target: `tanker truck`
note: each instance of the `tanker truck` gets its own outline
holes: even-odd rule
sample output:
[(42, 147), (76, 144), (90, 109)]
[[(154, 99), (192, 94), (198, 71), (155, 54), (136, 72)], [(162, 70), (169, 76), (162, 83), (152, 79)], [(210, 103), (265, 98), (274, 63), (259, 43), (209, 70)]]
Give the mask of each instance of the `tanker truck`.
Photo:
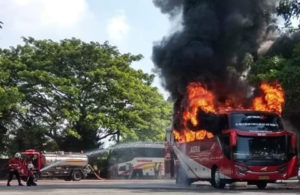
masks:
[(31, 162), (34, 166), (34, 170), (36, 174), (36, 177), (51, 177), (62, 178), (66, 180), (71, 180), (78, 181), (86, 177), (88, 173), (90, 173), (92, 169), (88, 163), (88, 159), (87, 155), (80, 153), (62, 152), (64, 151), (52, 152), (39, 152), (33, 149), (28, 149), (21, 153), (24, 159), (24, 165), (21, 169), (20, 174), (21, 177), (26, 178), (28, 173), (27, 172), (26, 162)]

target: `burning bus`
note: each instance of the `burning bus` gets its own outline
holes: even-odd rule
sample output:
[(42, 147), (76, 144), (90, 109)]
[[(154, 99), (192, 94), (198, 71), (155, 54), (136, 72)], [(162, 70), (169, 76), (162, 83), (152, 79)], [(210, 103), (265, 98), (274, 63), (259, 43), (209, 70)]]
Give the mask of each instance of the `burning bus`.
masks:
[[(166, 170), (170, 170), (174, 167), (177, 177), (177, 183), (190, 183), (197, 180), (204, 180), (211, 181), (212, 185), (218, 188), (223, 188), (225, 184), (235, 181), (245, 181), (251, 184), (255, 184), (260, 188), (265, 188), (268, 182), (273, 182), (278, 179), (286, 179), (297, 176), (297, 166), (296, 135), (292, 132), (285, 130), (281, 123), (281, 115), (284, 102), (284, 93), (282, 87), (274, 80), (279, 74), (278, 70), (273, 71), (273, 64), (261, 67), (257, 66), (252, 66), (263, 53), (268, 53), (270, 36), (274, 31), (270, 30), (274, 23), (276, 12), (277, 2), (270, 0), (261, 0), (257, 1), (249, 0), (238, 1), (184, 0), (180, 1), (164, 0), (154, 0), (155, 4), (164, 14), (168, 14), (175, 24), (175, 31), (154, 45), (152, 59), (161, 78), (163, 86), (170, 92), (170, 99), (174, 101), (172, 135), (174, 142), (166, 143)], [(259, 82), (267, 82), (271, 83), (261, 83), (260, 87), (256, 86)]]
[(227, 101), (225, 104), (216, 104), (213, 93), (207, 90), (199, 83), (191, 83), (187, 88), (187, 96), (179, 103), (175, 104), (175, 110), (173, 128), (168, 137), (166, 145), (166, 166), (167, 174), (176, 175), (176, 183), (181, 184), (188, 185), (195, 181), (201, 180), (210, 181), (215, 188), (224, 188), (226, 184), (238, 181), (244, 181), (251, 185), (255, 185), (260, 189), (264, 189), (268, 183), (293, 178), (297, 178), (298, 172), (296, 133), (284, 129), (280, 116), (284, 99), (283, 90), (279, 84), (269, 84), (263, 83), (260, 87), (262, 96), (254, 98), (251, 107), (247, 108), (243, 108), (240, 106), (232, 106), (233, 104)]

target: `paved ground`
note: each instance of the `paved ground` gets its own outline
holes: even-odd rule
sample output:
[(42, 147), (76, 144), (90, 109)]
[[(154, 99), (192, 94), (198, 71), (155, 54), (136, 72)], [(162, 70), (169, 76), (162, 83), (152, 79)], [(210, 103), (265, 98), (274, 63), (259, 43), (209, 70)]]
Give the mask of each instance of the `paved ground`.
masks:
[(217, 190), (211, 187), (209, 183), (203, 182), (194, 183), (191, 187), (179, 187), (175, 185), (173, 180), (104, 180), (100, 181), (96, 180), (84, 180), (77, 182), (73, 182), (61, 180), (40, 180), (38, 183), (39, 185), (35, 187), (20, 186), (16, 186), (16, 181), (14, 180), (11, 187), (5, 186), (6, 182), (2, 180), (0, 183), (0, 195), (22, 195), (26, 194), (39, 195), (49, 194), (62, 195), (96, 194), (102, 194), (106, 195), (119, 194), (123, 195), (134, 194), (166, 194), (170, 195), (177, 194), (195, 194), (199, 193), (206, 194), (210, 193), (215, 195), (222, 194), (244, 194), (248, 195), (267, 194), (300, 194), (300, 184), (296, 181), (289, 181), (288, 183), (274, 184), (269, 184), (265, 190), (259, 190), (254, 186), (247, 186), (243, 183), (239, 183), (234, 186), (229, 186), (224, 190)]

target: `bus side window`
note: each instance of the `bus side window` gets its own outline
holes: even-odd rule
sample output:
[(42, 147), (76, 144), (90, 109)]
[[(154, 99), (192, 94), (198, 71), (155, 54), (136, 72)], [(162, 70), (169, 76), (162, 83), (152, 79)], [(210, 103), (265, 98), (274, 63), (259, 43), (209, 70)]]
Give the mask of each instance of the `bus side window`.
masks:
[(230, 150), (230, 139), (229, 141), (230, 137), (229, 134), (223, 134), (220, 136), (220, 140), (222, 145), (224, 155), (229, 159), (231, 159)]

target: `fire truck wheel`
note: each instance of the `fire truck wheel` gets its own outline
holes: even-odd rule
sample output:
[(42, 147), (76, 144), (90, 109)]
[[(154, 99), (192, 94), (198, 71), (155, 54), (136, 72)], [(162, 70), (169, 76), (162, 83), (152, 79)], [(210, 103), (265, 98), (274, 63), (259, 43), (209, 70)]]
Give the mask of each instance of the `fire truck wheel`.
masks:
[(211, 182), (213, 187), (217, 188), (218, 189), (223, 189), (225, 187), (225, 183), (221, 180), (220, 173), (218, 169), (219, 168), (215, 168), (214, 170), (213, 168), (212, 177), (212, 182)]
[(183, 168), (179, 167), (178, 167), (176, 175), (176, 183), (177, 185), (190, 186), (192, 182), (191, 181), (188, 177)]
[(260, 182), (256, 184), (257, 188), (260, 189), (265, 189), (267, 185), (267, 182)]
[(82, 175), (81, 171), (77, 170), (74, 170), (72, 173), (72, 179), (75, 181), (80, 181), (82, 179)]

